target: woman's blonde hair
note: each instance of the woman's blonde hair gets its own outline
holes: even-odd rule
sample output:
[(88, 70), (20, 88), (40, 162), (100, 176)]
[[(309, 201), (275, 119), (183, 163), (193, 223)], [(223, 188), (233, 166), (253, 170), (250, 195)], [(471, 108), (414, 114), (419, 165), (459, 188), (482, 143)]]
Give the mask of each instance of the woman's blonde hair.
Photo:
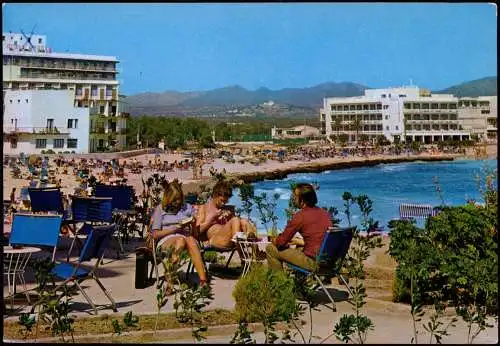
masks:
[(176, 179), (169, 183), (164, 187), (164, 191), (163, 196), (161, 203), (162, 209), (167, 212), (173, 212), (177, 213), (183, 205), (184, 201), (184, 196), (181, 184)]

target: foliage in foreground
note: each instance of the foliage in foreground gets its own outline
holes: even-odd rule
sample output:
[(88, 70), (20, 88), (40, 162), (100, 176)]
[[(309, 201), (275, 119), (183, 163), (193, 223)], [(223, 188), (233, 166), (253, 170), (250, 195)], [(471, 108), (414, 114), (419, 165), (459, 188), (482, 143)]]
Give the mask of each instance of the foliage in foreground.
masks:
[(389, 253), (398, 262), (393, 289), (393, 301), (410, 302), (414, 329), (413, 342), (418, 342), (417, 322), (421, 321), (423, 304), (434, 304), (434, 312), (430, 322), (424, 327), (439, 343), (443, 335), (448, 335), (447, 328), (451, 325), (444, 325), (440, 320), (447, 306), (454, 307), (457, 315), (463, 319), (468, 328), (467, 342), (471, 343), (480, 332), (491, 326), (486, 322), (489, 314), (498, 315), (498, 238), (497, 231), (498, 195), (493, 183), (495, 175), (487, 175), (485, 187), (480, 190), (484, 198), (484, 204), (480, 205), (471, 200), (465, 205), (454, 207), (442, 206), (439, 214), (426, 220), (425, 229), (417, 228), (415, 221), (395, 220), (389, 224), (391, 240)]

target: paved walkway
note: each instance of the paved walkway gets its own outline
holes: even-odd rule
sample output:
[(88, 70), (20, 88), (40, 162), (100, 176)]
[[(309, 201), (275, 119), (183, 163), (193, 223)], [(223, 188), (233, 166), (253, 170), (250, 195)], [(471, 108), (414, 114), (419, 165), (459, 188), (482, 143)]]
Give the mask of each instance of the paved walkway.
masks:
[[(130, 253), (118, 260), (114, 258), (116, 251), (109, 251), (110, 258), (105, 258), (104, 263), (99, 271), (99, 275), (104, 285), (115, 299), (120, 315), (132, 310), (136, 314), (147, 314), (156, 312), (156, 292), (154, 284), (144, 289), (135, 289), (134, 281), (135, 271), (135, 253)], [(367, 343), (409, 343), (412, 336), (411, 320), (408, 306), (370, 298), (364, 310), (366, 315), (370, 317), (375, 325), (375, 330), (369, 333)], [(337, 312), (333, 312), (325, 306), (321, 305), (320, 310), (313, 313), (314, 334), (321, 337), (317, 342), (331, 334), (334, 325), (343, 314), (348, 314), (352, 312), (352, 306), (346, 301), (347, 293), (345, 287), (339, 286), (337, 280), (333, 280), (333, 284), (328, 288), (338, 301)], [(229, 278), (214, 277), (212, 283), (214, 299), (207, 309), (223, 308), (232, 310), (234, 306), (232, 292), (235, 285), (237, 275)], [(90, 280), (84, 282), (83, 286), (94, 302), (98, 305), (99, 315), (106, 314), (113, 314), (112, 310), (106, 307), (108, 300), (95, 283)], [(81, 294), (73, 297), (73, 311), (78, 316), (92, 316), (90, 307)], [(466, 329), (461, 321), (454, 330), (453, 335), (444, 339), (444, 343), (466, 343)], [(496, 343), (498, 339), (498, 323), (494, 327), (480, 334), (474, 343)], [(234, 328), (228, 328), (223, 335), (212, 335), (208, 337), (207, 342), (229, 343), (231, 337), (234, 332)], [(185, 339), (180, 338), (172, 339), (165, 338), (162, 342), (193, 342), (188, 333)], [(166, 305), (162, 310), (164, 312), (173, 311), (173, 298)], [(34, 282), (32, 274), (26, 273), (29, 288), (34, 288)], [(302, 328), (307, 338), (309, 329), (308, 321), (310, 317), (306, 314), (304, 318), (307, 324)], [(263, 333), (255, 333), (258, 342), (263, 342)], [(420, 342), (428, 342), (428, 335), (425, 331)], [(66, 251), (58, 251), (58, 258), (63, 259)], [(339, 343), (333, 336), (328, 342)], [(233, 264), (237, 266), (238, 259), (236, 254)], [(18, 315), (7, 318), (17, 320)], [(296, 336), (296, 341), (301, 342), (300, 336)], [(319, 299), (326, 299), (324, 294)], [(8, 288), (4, 284), (4, 292)]]

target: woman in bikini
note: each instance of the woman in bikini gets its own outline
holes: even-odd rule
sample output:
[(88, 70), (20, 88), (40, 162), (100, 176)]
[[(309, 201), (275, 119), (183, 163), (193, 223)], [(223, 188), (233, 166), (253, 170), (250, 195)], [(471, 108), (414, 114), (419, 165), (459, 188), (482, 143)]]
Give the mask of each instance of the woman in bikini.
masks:
[(216, 183), (213, 189), (211, 198), (204, 204), (199, 206), (196, 218), (196, 225), (199, 235), (199, 240), (208, 240), (210, 245), (219, 248), (230, 248), (234, 246), (232, 239), (238, 232), (242, 232), (250, 236), (256, 236), (256, 230), (255, 226), (245, 219), (235, 216), (234, 211), (224, 206), (232, 196), (232, 188), (230, 184), (223, 180)]

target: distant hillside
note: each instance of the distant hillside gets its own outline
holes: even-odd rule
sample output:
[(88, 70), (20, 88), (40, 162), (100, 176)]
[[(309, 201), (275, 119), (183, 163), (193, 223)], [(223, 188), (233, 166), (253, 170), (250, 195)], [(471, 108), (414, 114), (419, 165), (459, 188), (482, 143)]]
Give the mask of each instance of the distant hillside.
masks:
[(131, 113), (135, 115), (147, 113), (150, 114), (158, 114), (163, 108), (164, 113), (173, 112), (177, 113), (182, 110), (190, 110), (199, 108), (247, 106), (262, 104), (267, 101), (273, 101), (276, 103), (299, 107), (320, 108), (322, 105), (324, 97), (341, 97), (358, 96), (363, 95), (364, 91), (367, 87), (359, 84), (348, 82), (335, 83), (331, 82), (321, 84), (307, 88), (289, 88), (278, 90), (273, 90), (266, 88), (260, 88), (254, 91), (248, 90), (240, 86), (231, 86), (207, 91), (197, 92), (190, 92), (184, 93), (172, 91), (161, 93), (145, 93), (128, 96), (127, 101), (131, 107)]
[(439, 91), (435, 91), (432, 93), (439, 94), (452, 94), (459, 97), (467, 97), (490, 96), (497, 96), (497, 76), (492, 76), (467, 82), (462, 83)]
[[(296, 114), (315, 114), (322, 105), (324, 97), (347, 97), (363, 95), (365, 90), (370, 87), (350, 82), (329, 82), (306, 88), (287, 88), (279, 90), (273, 90), (263, 87), (253, 91), (249, 90), (237, 85), (207, 91), (187, 92), (168, 91), (160, 93), (150, 92), (128, 96), (127, 100), (131, 107), (131, 115), (138, 115), (144, 114), (157, 115), (196, 116), (210, 116), (230, 113), (239, 108), (245, 115), (246, 111), (242, 108), (260, 105), (268, 101), (273, 101), (278, 105), (286, 105), (283, 115)], [(447, 93), (461, 97), (468, 96), (472, 97), (497, 95), (497, 76), (462, 83), (433, 93), (438, 94)], [(253, 113), (258, 112), (268, 115), (273, 114), (272, 110), (266, 108), (263, 112), (258, 109), (249, 109)], [(280, 113), (285, 108), (279, 108)]]

